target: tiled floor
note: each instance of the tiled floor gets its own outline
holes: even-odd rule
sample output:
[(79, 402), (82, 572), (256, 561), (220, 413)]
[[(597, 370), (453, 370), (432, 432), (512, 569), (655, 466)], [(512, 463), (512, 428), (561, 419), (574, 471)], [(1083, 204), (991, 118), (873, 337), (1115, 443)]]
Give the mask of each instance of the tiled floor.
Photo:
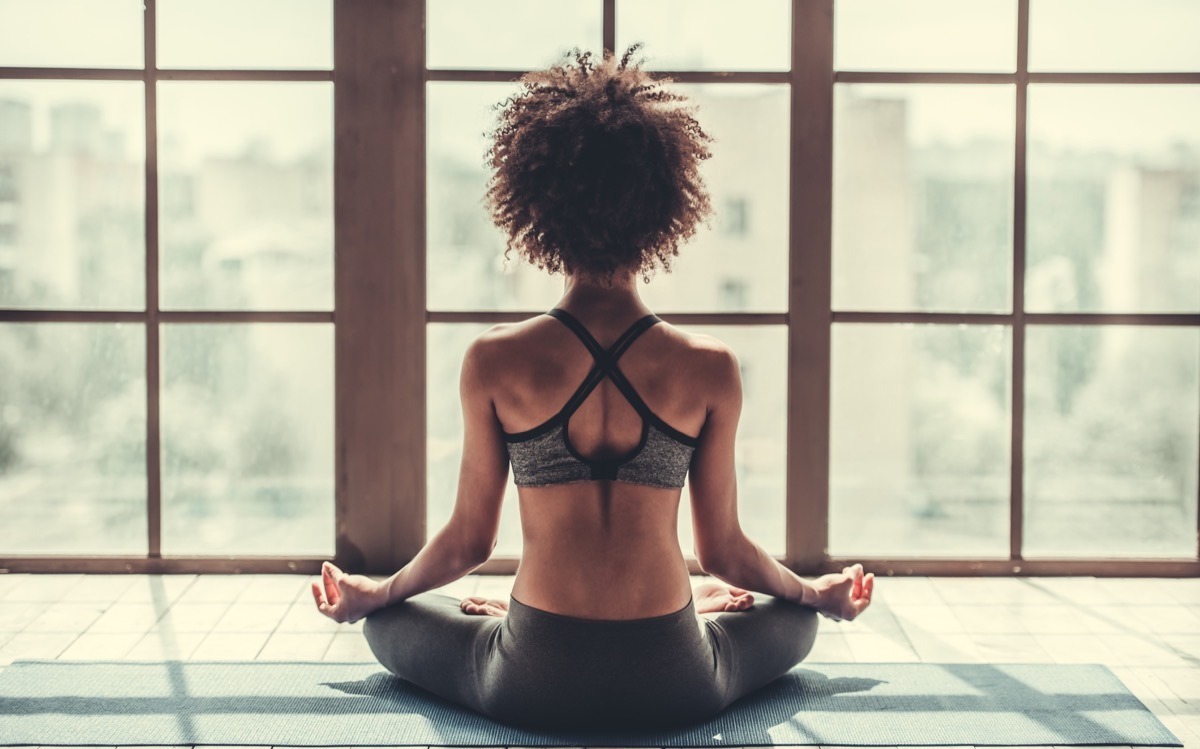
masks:
[[(1200, 749), (1200, 579), (990, 578), (886, 578), (878, 581), (874, 606), (856, 622), (835, 623), (822, 618), (822, 632), (808, 660), (819, 662), (1097, 662), (1106, 664), (1190, 749)], [(316, 612), (306, 576), (256, 575), (222, 576), (14, 575), (0, 575), (0, 670), (18, 658), (103, 659), (374, 660), (361, 635), (361, 625), (336, 624)], [(441, 589), (450, 595), (506, 596), (511, 588), (511, 577), (470, 576)]]

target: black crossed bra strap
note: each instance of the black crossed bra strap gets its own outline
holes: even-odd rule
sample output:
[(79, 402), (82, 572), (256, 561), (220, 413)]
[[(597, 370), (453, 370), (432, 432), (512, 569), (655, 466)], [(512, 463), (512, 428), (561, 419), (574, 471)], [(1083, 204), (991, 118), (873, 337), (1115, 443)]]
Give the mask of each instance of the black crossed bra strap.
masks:
[(647, 315), (633, 323), (608, 350), (604, 349), (577, 319), (562, 309), (554, 308), (546, 313), (551, 316), (557, 318), (576, 334), (589, 350), (596, 361), (583, 382), (564, 406), (561, 413), (568, 416), (578, 408), (603, 378), (606, 373), (626, 398), (642, 416), (655, 417), (616, 365), (617, 360), (642, 333), (662, 320), (653, 314)]

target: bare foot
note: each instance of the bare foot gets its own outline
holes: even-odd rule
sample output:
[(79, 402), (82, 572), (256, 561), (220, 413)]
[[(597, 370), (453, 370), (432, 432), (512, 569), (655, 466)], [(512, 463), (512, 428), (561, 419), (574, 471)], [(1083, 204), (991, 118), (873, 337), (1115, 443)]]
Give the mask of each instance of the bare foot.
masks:
[(753, 604), (754, 599), (752, 594), (745, 590), (717, 582), (707, 582), (696, 586), (693, 595), (697, 613), (728, 612), (746, 610)]
[(502, 617), (506, 615), (508, 610), (508, 601), (496, 599), (489, 599), (479, 596), (471, 596), (461, 600), (460, 607), (464, 613), (471, 615), (484, 615)]

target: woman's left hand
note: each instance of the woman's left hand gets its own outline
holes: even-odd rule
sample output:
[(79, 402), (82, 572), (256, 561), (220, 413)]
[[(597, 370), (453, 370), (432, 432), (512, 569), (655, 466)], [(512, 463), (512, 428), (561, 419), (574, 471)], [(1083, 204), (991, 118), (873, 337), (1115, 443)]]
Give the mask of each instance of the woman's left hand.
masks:
[(347, 574), (327, 560), (322, 566), (322, 583), (312, 582), (312, 590), (318, 610), (323, 614), (340, 623), (354, 623), (384, 605), (386, 592), (380, 582), (366, 576)]

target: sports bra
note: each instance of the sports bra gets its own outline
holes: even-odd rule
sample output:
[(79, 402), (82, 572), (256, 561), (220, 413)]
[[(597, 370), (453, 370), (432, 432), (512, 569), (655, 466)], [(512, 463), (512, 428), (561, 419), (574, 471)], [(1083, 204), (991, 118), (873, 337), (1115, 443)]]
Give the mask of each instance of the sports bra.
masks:
[[(513, 470), (515, 483), (519, 486), (544, 486), (604, 479), (669, 488), (682, 488), (698, 439), (674, 429), (651, 411), (617, 366), (617, 360), (640, 334), (662, 320), (653, 314), (646, 315), (627, 329), (609, 349), (605, 350), (576, 318), (561, 308), (553, 308), (546, 313), (562, 322), (580, 338), (596, 360), (586, 378), (559, 412), (540, 425), (518, 433), (503, 433)], [(569, 419), (606, 375), (643, 419), (639, 444), (625, 456), (595, 460), (584, 457), (571, 444), (567, 427)]]

